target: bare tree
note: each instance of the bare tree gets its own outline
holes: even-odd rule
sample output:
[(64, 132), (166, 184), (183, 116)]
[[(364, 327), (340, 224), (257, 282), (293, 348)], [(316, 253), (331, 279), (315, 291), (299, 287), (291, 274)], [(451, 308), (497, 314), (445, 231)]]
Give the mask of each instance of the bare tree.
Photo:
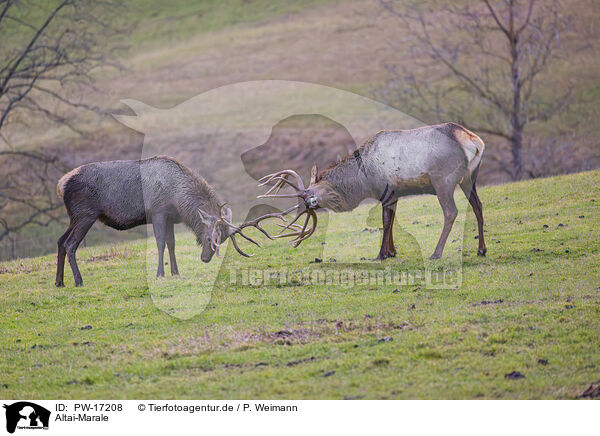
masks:
[(57, 197), (52, 181), (56, 179), (58, 174), (63, 173), (64, 169), (57, 157), (49, 156), (39, 152), (25, 151), (0, 151), (3, 176), (0, 180), (0, 241), (10, 235), (18, 232), (29, 225), (48, 226), (51, 222), (58, 221), (62, 215), (57, 211), (63, 205)]
[(99, 68), (113, 65), (106, 56), (117, 29), (111, 23), (118, 6), (112, 2), (84, 0), (62, 0), (55, 2), (40, 0), (0, 0), (0, 103), (0, 167), (4, 177), (0, 181), (0, 240), (30, 225), (46, 225), (62, 216), (56, 211), (61, 205), (54, 190), (58, 174), (66, 168), (58, 152), (42, 146), (30, 146), (26, 149), (16, 147), (11, 144), (11, 133), (20, 133), (42, 122), (58, 123), (78, 133), (84, 133), (77, 122), (76, 114), (81, 111), (103, 114), (102, 108), (91, 101), (95, 93), (94, 76)]
[(386, 66), (392, 74), (394, 84), (386, 90), (394, 89), (403, 106), (426, 118), (432, 114), (435, 118), (456, 121), (477, 132), (496, 136), (509, 143), (510, 157), (494, 153), (488, 155), (495, 159), (500, 169), (516, 180), (522, 179), (526, 171), (523, 158), (525, 127), (535, 121), (547, 121), (567, 106), (573, 85), (553, 83), (552, 92), (540, 92), (544, 74), (548, 72), (552, 63), (559, 58), (562, 34), (569, 30), (569, 20), (561, 14), (558, 0), (541, 1), (531, 0), (477, 0), (465, 5), (441, 4), (427, 10), (420, 4), (396, 0), (378, 0), (381, 5), (397, 17), (410, 32), (410, 61), (401, 66), (393, 64)]

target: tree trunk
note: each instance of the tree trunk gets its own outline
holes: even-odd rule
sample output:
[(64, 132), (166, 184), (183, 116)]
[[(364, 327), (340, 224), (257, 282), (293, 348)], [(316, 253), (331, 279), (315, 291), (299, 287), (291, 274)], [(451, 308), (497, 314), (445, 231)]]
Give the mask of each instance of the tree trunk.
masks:
[(512, 164), (513, 168), (512, 170), (514, 180), (521, 180), (523, 177), (522, 154), (523, 132), (523, 127), (521, 111), (521, 89), (520, 74), (518, 66), (518, 53), (515, 49), (515, 56), (512, 69), (513, 89), (513, 105), (510, 123), (511, 123), (511, 150), (513, 159)]
[(513, 178), (516, 180), (521, 180), (523, 177), (522, 152), (522, 142), (523, 132), (521, 126), (513, 126), (513, 134), (511, 140), (513, 163)]
[(509, 28), (507, 32), (511, 54), (511, 68), (512, 94), (512, 108), (510, 121), (511, 127), (511, 137), (513, 173), (514, 180), (521, 180), (523, 177), (522, 154), (522, 147), (524, 122), (522, 122), (521, 107), (521, 96), (522, 86), (520, 70), (520, 51), (518, 33), (515, 33), (515, 24), (514, 20), (515, 16), (514, 4), (513, 0), (509, 1)]

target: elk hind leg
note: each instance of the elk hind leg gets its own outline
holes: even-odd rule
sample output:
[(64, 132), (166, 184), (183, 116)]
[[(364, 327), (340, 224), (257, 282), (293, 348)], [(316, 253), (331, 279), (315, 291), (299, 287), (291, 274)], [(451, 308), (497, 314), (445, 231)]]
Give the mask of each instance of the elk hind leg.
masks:
[(479, 245), (477, 255), (485, 257), (487, 250), (484, 238), (484, 221), (482, 209), (482, 205), (477, 192), (475, 182), (466, 181), (468, 182), (462, 182), (461, 187), (471, 206), (476, 217), (478, 226), (478, 237)]
[(444, 222), (442, 232), (439, 240), (433, 254), (428, 258), (432, 260), (441, 258), (447, 239), (457, 216), (458, 212), (454, 199), (454, 189), (456, 185), (452, 185), (451, 189), (447, 184), (446, 186), (436, 187), (436, 194), (441, 207), (442, 207), (444, 218)]
[(58, 248), (57, 259), (57, 270), (55, 284), (58, 287), (64, 287), (64, 265), (66, 254), (65, 242), (73, 228), (71, 223), (68, 228), (64, 234), (58, 239), (57, 244)]
[(74, 219), (73, 229), (66, 238), (64, 242), (64, 246), (73, 274), (76, 287), (84, 285), (77, 263), (75, 254), (79, 245), (96, 220), (96, 216), (84, 216), (80, 218)]

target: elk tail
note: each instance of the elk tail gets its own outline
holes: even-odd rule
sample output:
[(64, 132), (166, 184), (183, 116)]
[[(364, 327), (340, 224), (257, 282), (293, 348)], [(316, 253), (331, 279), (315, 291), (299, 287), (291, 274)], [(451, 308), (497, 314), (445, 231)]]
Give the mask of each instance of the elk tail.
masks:
[(474, 175), (473, 174), (479, 166), (485, 149), (485, 145), (481, 138), (477, 135), (468, 130), (463, 128), (466, 134), (460, 142), (467, 159), (468, 163), (468, 170), (470, 175)]
[(57, 184), (56, 190), (58, 197), (63, 198), (65, 190), (66, 185), (71, 178), (79, 172), (79, 167), (78, 167), (62, 176), (59, 180)]

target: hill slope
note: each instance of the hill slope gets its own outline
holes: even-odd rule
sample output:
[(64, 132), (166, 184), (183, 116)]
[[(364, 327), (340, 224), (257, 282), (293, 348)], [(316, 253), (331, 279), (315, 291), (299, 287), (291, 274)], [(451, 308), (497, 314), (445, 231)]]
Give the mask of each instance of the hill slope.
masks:
[[(432, 290), (416, 285), (399, 286), (358, 283), (348, 287), (313, 285), (301, 278), (282, 286), (277, 278), (265, 284), (231, 284), (231, 269), (319, 272), (337, 267), (334, 262), (308, 263), (323, 252), (323, 222), (318, 233), (294, 251), (286, 244), (269, 244), (252, 261), (228, 253), (207, 310), (184, 322), (157, 309), (150, 294), (154, 281), (145, 279), (146, 247), (144, 241), (80, 249), (80, 265), (86, 286), (74, 289), (69, 270), (65, 289), (54, 288), (55, 256), (0, 263), (0, 397), (9, 398), (455, 398), (575, 398), (597, 379), (600, 366), (600, 300), (599, 171), (573, 175), (484, 188), (480, 191), (487, 223), (488, 258), (476, 258), (475, 222), (470, 210), (467, 215), (463, 260), (463, 285), (454, 290)], [(396, 225), (398, 258), (368, 268), (403, 271), (419, 268), (424, 262), (410, 235), (437, 233), (441, 218), (432, 195), (401, 200)], [(371, 233), (362, 230), (364, 222), (378, 224), (370, 207), (362, 207), (347, 216), (345, 223), (328, 231), (327, 242), (352, 241), (347, 251), (335, 257), (375, 257), (378, 246), (368, 243)], [(189, 280), (206, 269), (192, 240), (181, 233), (178, 237), (180, 278), (165, 277), (160, 283), (170, 285), (170, 298), (177, 298)], [(156, 259), (150, 239), (149, 271), (151, 275)], [(516, 370), (526, 377), (514, 380), (503, 376)], [(449, 243), (447, 254), (457, 248)]]
[[(338, 1), (314, 0), (268, 2), (263, 0), (236, 0), (195, 2), (188, 0), (169, 2), (135, 0), (128, 3), (123, 21), (131, 24), (131, 35), (123, 43), (128, 46), (127, 54), (119, 60), (126, 68), (120, 72), (102, 71), (98, 76), (98, 94), (81, 96), (111, 112), (126, 110), (119, 100), (133, 98), (159, 108), (169, 108), (204, 92), (225, 85), (253, 80), (277, 79), (306, 81), (351, 91), (380, 100), (406, 112), (388, 87), (391, 77), (388, 68), (396, 64), (418, 68), (408, 47), (412, 35), (376, 2), (369, 0)], [(572, 18), (576, 35), (559, 39), (568, 49), (565, 58), (556, 64), (538, 88), (556, 93), (570, 82), (574, 84), (572, 105), (548, 122), (531, 123), (526, 140), (528, 160), (536, 161), (536, 174), (553, 174), (595, 169), (600, 164), (595, 123), (598, 116), (600, 57), (598, 53), (598, 9), (591, 0), (565, 0), (563, 11)], [(99, 122), (79, 113), (71, 114), (86, 121), (79, 126), (90, 134), (81, 138), (67, 129), (50, 126), (41, 120), (28, 118), (26, 130), (19, 123), (4, 133), (15, 148), (45, 148), (65, 161), (65, 166), (74, 167), (90, 161), (140, 158), (144, 137), (107, 116)], [(63, 230), (63, 224), (51, 228), (52, 237), (46, 239), (40, 236), (48, 231), (31, 225), (15, 237), (15, 242), (0, 241), (0, 258), (38, 255), (54, 250), (55, 241)], [(223, 162), (222, 155), (231, 143), (218, 140), (210, 131), (203, 135), (188, 131), (181, 135), (165, 132), (165, 142), (200, 148), (196, 154), (226, 173), (231, 162)], [(479, 179), (482, 184), (506, 181), (506, 175), (498, 170), (497, 159), (506, 159), (504, 142), (492, 136), (480, 134), (486, 143), (486, 154)], [(115, 231), (96, 232), (87, 242), (92, 244), (118, 237)], [(282, 137), (306, 146), (307, 131), (299, 130)], [(434, 115), (425, 122), (430, 123), (458, 120), (437, 119)], [(18, 204), (7, 216), (19, 216)], [(243, 141), (245, 132), (241, 128), (236, 140)], [(244, 200), (239, 196), (228, 199), (234, 204)], [(461, 30), (457, 29), (449, 38), (460, 37)], [(10, 164), (0, 160), (0, 172)], [(314, 162), (307, 161), (303, 164), (308, 170)]]

